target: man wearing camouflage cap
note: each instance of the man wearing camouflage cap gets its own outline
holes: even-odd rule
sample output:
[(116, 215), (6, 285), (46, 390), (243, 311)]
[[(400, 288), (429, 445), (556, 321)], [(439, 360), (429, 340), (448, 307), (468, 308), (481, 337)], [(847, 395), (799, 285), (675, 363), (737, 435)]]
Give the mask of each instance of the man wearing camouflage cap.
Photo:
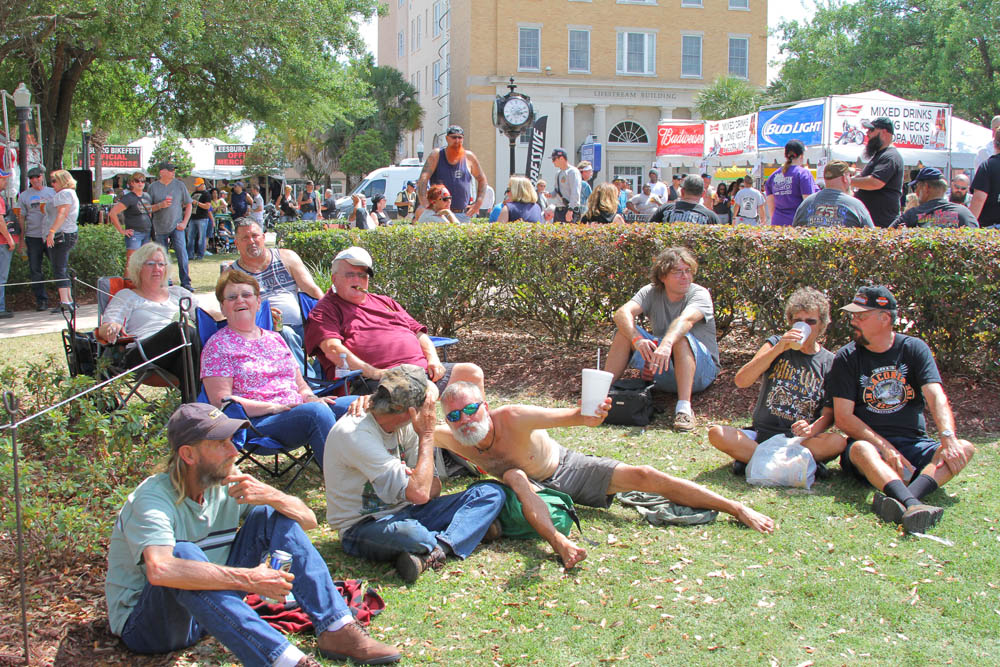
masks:
[(433, 432), (436, 422), (435, 407), (439, 392), (421, 367), (406, 363), (383, 373), (366, 415), (340, 418), (328, 435), (324, 457), (324, 471), (327, 501), (327, 520), (339, 532), (343, 549), (347, 554), (378, 561), (394, 561), (397, 570), (405, 582), (412, 583), (427, 567), (439, 567), (450, 554), (465, 559), (486, 536), (498, 537), (498, 525), (493, 526), (506, 499), (502, 487), (494, 483), (478, 484), (458, 494), (440, 496), (441, 482), (435, 477)]
[[(306, 655), (260, 617), (242, 598), (248, 593), (282, 601), (290, 591), (312, 621), (320, 654), (336, 661), (350, 659), (356, 664), (385, 664), (399, 660), (399, 651), (371, 639), (358, 625), (332, 581), (327, 566), (304, 532), (318, 526), (314, 512), (302, 501), (240, 472), (234, 465), (239, 455), (231, 437), (250, 423), (230, 418), (209, 404), (193, 403), (180, 406), (168, 421), (167, 431), (171, 452), (166, 472), (149, 477), (128, 497), (115, 522), (109, 547), (106, 595), (111, 629), (132, 650), (139, 653), (166, 653), (192, 645), (206, 634), (214, 636), (244, 664), (289, 667), (318, 667), (318, 662)], [(290, 571), (274, 570), (261, 556), (276, 549), (292, 555)]]

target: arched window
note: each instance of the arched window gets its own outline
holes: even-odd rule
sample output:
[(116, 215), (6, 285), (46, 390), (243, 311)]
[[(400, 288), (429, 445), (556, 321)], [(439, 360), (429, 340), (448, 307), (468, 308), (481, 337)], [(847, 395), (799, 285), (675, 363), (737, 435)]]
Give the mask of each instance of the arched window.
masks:
[(624, 144), (649, 144), (648, 134), (641, 125), (631, 120), (627, 120), (619, 123), (613, 127), (609, 134), (609, 143)]

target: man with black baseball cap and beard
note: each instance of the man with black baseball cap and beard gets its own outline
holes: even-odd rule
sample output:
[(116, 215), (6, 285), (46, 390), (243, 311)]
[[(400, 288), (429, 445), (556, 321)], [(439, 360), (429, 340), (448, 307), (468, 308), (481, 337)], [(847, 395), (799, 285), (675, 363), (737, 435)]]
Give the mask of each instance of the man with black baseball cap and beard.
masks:
[[(826, 380), (826, 393), (833, 398), (835, 424), (848, 438), (847, 447), (841, 456), (841, 468), (863, 478), (876, 488), (871, 510), (884, 521), (902, 525), (907, 533), (923, 533), (941, 519), (943, 509), (923, 503), (923, 499), (960, 472), (974, 455), (972, 443), (956, 438), (954, 420), (934, 358), (927, 344), (920, 339), (892, 331), (897, 314), (897, 301), (885, 286), (864, 286), (859, 288), (852, 302), (841, 309), (849, 313), (854, 340), (838, 350)], [(938, 428), (939, 442), (928, 436), (923, 412), (926, 404)]]
[(903, 160), (898, 150), (891, 145), (894, 137), (894, 126), (890, 118), (880, 117), (871, 121), (863, 120), (861, 124), (867, 129), (867, 141), (863, 156), (869, 160), (861, 174), (851, 180), (851, 186), (858, 191), (856, 195), (866, 206), (876, 227), (886, 228), (895, 221), (899, 214), (903, 179)]
[[(179, 406), (166, 425), (171, 454), (165, 472), (146, 478), (128, 498), (115, 521), (109, 547), (106, 595), (111, 629), (131, 650), (140, 653), (168, 653), (194, 644), (207, 634), (216, 638), (244, 664), (277, 667), (318, 667), (320, 663), (297, 648), (256, 613), (243, 599), (247, 593), (284, 601), (289, 591), (313, 623), (321, 656), (357, 664), (386, 664), (399, 660), (399, 652), (370, 638), (358, 624), (332, 581), (328, 568), (304, 531), (318, 527), (314, 512), (302, 501), (240, 472), (234, 465), (239, 453), (231, 438), (250, 422), (230, 418), (209, 404), (191, 403)], [(288, 571), (274, 568), (261, 557), (281, 550), (292, 557)]]

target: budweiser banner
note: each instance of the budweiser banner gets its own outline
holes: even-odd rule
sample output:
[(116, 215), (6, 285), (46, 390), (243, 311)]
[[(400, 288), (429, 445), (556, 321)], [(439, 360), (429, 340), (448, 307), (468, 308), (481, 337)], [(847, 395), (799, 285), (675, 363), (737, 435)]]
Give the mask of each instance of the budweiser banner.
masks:
[(243, 166), (245, 162), (245, 154), (249, 147), (245, 144), (237, 145), (214, 145), (215, 155), (215, 165), (220, 166)]
[(704, 153), (705, 137), (705, 124), (701, 121), (676, 121), (661, 121), (658, 126), (657, 156), (672, 155), (701, 157)]
[(831, 121), (826, 140), (832, 145), (863, 145), (866, 141), (866, 130), (862, 125), (863, 120), (870, 121), (880, 117), (887, 117), (892, 121), (895, 129), (893, 146), (901, 148), (948, 151), (949, 144), (950, 108), (944, 105), (916, 102), (900, 99), (867, 98), (862, 96), (832, 96), (831, 101), (832, 108)]
[(711, 158), (716, 157), (737, 156), (756, 152), (756, 113), (721, 120), (705, 122), (705, 139), (706, 157)]
[(547, 122), (547, 116), (542, 115), (536, 119), (530, 132), (529, 139), (529, 146), (527, 156), (525, 172), (526, 177), (530, 179), (532, 183), (536, 183), (540, 175), (541, 164), (544, 157)]

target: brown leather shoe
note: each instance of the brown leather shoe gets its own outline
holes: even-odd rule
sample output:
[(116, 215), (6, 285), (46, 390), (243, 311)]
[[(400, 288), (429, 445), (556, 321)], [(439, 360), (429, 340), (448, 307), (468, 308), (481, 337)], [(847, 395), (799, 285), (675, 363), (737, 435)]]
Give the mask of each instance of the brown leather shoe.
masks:
[(336, 631), (332, 632), (328, 631), (321, 634), (318, 641), (319, 652), (324, 658), (342, 662), (346, 660), (358, 665), (381, 665), (394, 663), (400, 661), (401, 655), (395, 648), (376, 641), (369, 636), (363, 627), (356, 622), (352, 622)]
[(498, 518), (490, 525), (481, 541), (485, 543), (494, 541), (502, 536), (502, 527)]
[(440, 546), (436, 546), (429, 554), (419, 555), (403, 552), (398, 556), (395, 565), (396, 570), (405, 583), (414, 583), (422, 572), (429, 568), (437, 570), (444, 566), (446, 555)]

